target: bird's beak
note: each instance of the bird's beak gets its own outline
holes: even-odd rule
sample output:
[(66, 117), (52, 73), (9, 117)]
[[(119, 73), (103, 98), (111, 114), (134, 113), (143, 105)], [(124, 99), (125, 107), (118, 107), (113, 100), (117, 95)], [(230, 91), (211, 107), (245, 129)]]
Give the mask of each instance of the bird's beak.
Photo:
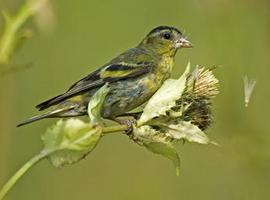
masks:
[(186, 39), (186, 38), (183, 37), (181, 38), (177, 41), (177, 46), (183, 48), (192, 48), (193, 46), (191, 42)]

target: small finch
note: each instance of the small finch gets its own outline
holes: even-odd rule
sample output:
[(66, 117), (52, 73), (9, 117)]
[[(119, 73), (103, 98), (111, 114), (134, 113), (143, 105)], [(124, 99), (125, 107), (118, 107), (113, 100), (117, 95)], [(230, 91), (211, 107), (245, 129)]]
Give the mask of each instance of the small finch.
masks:
[(105, 99), (101, 113), (104, 118), (115, 120), (120, 115), (132, 110), (146, 102), (162, 85), (164, 81), (170, 77), (174, 63), (174, 58), (178, 49), (183, 48), (192, 47), (192, 45), (183, 35), (181, 31), (174, 27), (164, 26), (159, 26), (149, 32), (139, 45), (124, 52), (104, 65), (75, 83), (65, 92), (59, 95), (41, 103), (35, 107), (41, 111), (51, 107), (47, 113), (33, 117), (17, 125), (20, 126), (24, 125), (46, 118), (53, 118), (70, 117), (87, 115), (87, 107), (90, 99), (97, 90), (107, 83), (111, 89)]

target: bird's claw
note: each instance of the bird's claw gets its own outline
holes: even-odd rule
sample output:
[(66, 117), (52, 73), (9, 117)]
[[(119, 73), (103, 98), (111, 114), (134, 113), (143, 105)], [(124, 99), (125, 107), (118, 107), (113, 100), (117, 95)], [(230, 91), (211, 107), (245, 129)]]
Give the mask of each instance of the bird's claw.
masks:
[(137, 121), (134, 119), (128, 119), (130, 120), (126, 120), (126, 124), (128, 128), (127, 129), (126, 131), (125, 131), (127, 135), (131, 134), (133, 131), (133, 125), (136, 124)]

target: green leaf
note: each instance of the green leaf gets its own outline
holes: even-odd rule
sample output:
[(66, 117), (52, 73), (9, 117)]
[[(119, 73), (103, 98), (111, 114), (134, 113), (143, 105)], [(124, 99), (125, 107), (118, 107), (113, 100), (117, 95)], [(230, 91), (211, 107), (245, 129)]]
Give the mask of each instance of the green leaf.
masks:
[(89, 124), (82, 121), (78, 119), (74, 119), (70, 119), (65, 121), (60, 120), (52, 127), (48, 129), (42, 138), (44, 145), (44, 151), (48, 151), (52, 152), (48, 157), (52, 164), (56, 167), (60, 167), (67, 164), (71, 164), (77, 162), (83, 158), (94, 149), (98, 142), (101, 136), (102, 131), (100, 127), (98, 126), (94, 128)]
[(98, 90), (90, 100), (88, 106), (88, 113), (90, 120), (91, 124), (94, 125), (101, 125), (102, 123), (101, 111), (102, 109), (105, 98), (109, 91), (110, 90), (108, 84), (105, 84), (103, 87)]
[(170, 143), (152, 142), (148, 143), (144, 143), (144, 145), (147, 149), (156, 154), (162, 155), (163, 156), (171, 160), (173, 163), (175, 167), (176, 171), (176, 175), (179, 176), (180, 172), (180, 159), (178, 153), (174, 147), (171, 143)]
[(186, 82), (190, 69), (190, 63), (188, 63), (188, 64), (185, 71), (181, 77), (177, 80), (171, 79), (166, 80), (162, 86), (153, 96), (146, 105), (142, 114), (138, 122), (138, 126), (145, 124), (149, 121), (154, 118), (162, 115), (166, 115), (166, 112), (176, 105), (176, 101), (181, 98), (183, 92), (186, 86)]
[(167, 133), (171, 138), (178, 140), (179, 140), (183, 139), (188, 141), (189, 142), (193, 142), (201, 144), (210, 144), (208, 143), (216, 144), (218, 144), (212, 141), (210, 141), (210, 140), (206, 134), (200, 129), (196, 126), (194, 125), (190, 122), (185, 121), (181, 121), (177, 124), (173, 124), (163, 125), (168, 128)]

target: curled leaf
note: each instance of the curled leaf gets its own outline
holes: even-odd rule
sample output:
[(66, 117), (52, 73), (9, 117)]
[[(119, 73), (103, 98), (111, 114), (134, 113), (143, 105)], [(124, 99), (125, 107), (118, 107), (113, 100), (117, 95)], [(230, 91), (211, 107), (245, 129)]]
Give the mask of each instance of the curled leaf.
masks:
[(135, 127), (133, 129), (133, 135), (131, 138), (137, 143), (145, 147), (152, 152), (163, 156), (171, 160), (173, 163), (176, 169), (176, 174), (179, 175), (180, 169), (180, 159), (178, 154), (176, 150), (172, 144), (170, 142), (171, 140), (164, 134), (148, 125), (143, 125), (145, 126)]
[(139, 144), (144, 146), (153, 153), (161, 155), (171, 160), (173, 163), (175, 167), (177, 176), (179, 175), (180, 169), (180, 159), (178, 154), (176, 150), (172, 144), (171, 145), (171, 140), (166, 134), (159, 131), (148, 125), (144, 125), (137, 128), (135, 126), (133, 130), (133, 135), (132, 139), (138, 143)]
[(138, 122), (139, 126), (144, 124), (151, 120), (152, 119), (159, 116), (166, 115), (166, 112), (176, 105), (176, 101), (181, 98), (183, 92), (186, 86), (186, 82), (190, 69), (190, 63), (188, 63), (188, 64), (185, 71), (181, 77), (177, 80), (172, 79), (166, 80), (162, 86), (153, 96), (146, 105), (142, 114)]
[(180, 172), (180, 158), (178, 154), (178, 153), (174, 147), (171, 143), (154, 142), (150, 142), (148, 143), (144, 143), (144, 145), (147, 149), (156, 154), (162, 155), (163, 156), (171, 160), (173, 163), (175, 167), (176, 171), (176, 175), (179, 176)]
[(91, 124), (93, 125), (102, 124), (102, 120), (101, 113), (102, 108), (105, 98), (109, 91), (110, 90), (108, 84), (106, 84), (98, 90), (93, 96), (90, 100), (88, 106), (88, 113), (90, 120)]
[(48, 129), (42, 138), (44, 145), (44, 150), (52, 152), (48, 157), (52, 164), (56, 167), (60, 167), (67, 164), (71, 164), (77, 162), (83, 158), (94, 149), (99, 140), (101, 136), (102, 131), (100, 127), (93, 128), (90, 124), (84, 122), (78, 119), (74, 119), (70, 119), (65, 121), (59, 120), (56, 125)]
[(183, 139), (188, 141), (189, 142), (193, 142), (201, 144), (207, 144), (212, 143), (207, 135), (200, 129), (196, 126), (186, 121), (182, 121), (177, 124), (172, 124), (165, 126), (167, 127), (167, 131), (166, 131), (169, 136), (174, 139), (179, 140)]

